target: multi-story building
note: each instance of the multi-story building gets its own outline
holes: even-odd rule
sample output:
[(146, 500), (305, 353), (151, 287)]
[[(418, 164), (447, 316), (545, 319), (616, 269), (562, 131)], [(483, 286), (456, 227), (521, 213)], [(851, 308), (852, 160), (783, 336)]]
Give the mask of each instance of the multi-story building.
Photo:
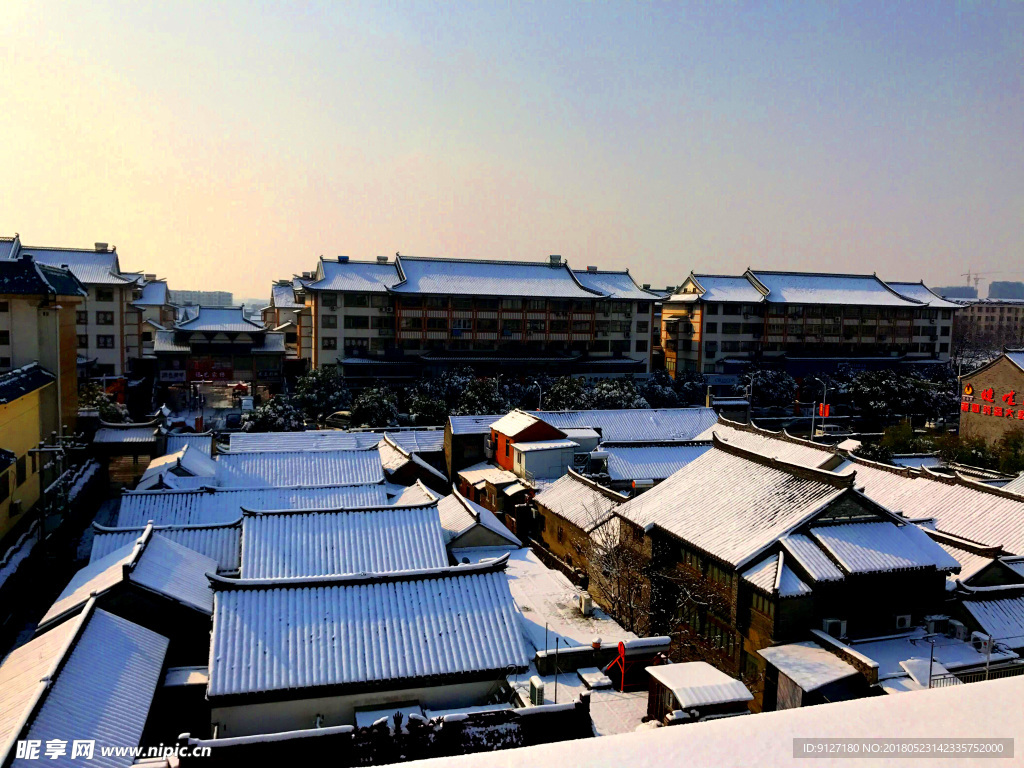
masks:
[(24, 246), (16, 235), (5, 249), (7, 258), (17, 258), (19, 254), (29, 254), (37, 263), (57, 267), (67, 267), (87, 289), (89, 296), (77, 307), (76, 324), (77, 347), (80, 355), (94, 361), (93, 370), (98, 375), (121, 376), (128, 372), (128, 360), (141, 357), (141, 313), (132, 305), (139, 293), (138, 275), (122, 273), (116, 248), (103, 243), (96, 243), (94, 249)]
[(981, 437), (991, 443), (996, 443), (1008, 433), (1021, 430), (1024, 425), (1024, 350), (1005, 349), (1000, 357), (963, 376), (961, 380), (961, 406), (959, 432), (961, 437)]
[(841, 275), (750, 270), (739, 276), (690, 274), (678, 291), (663, 303), (662, 343), (665, 353), (665, 366), (671, 375), (682, 370), (716, 373), (734, 372), (732, 365), (759, 361), (784, 363), (796, 375), (825, 364), (854, 359), (864, 363), (907, 359), (944, 361), (949, 359), (953, 319), (961, 305), (943, 299), (921, 283), (886, 283), (874, 275)]
[(995, 349), (1004, 346), (1024, 346), (1024, 300), (1016, 299), (999, 299), (987, 298), (963, 302), (965, 305), (959, 314), (958, 325), (958, 336)]
[(0, 373), (28, 367), (38, 363), (55, 379), (55, 412), (52, 425), (44, 434), (67, 424), (73, 431), (76, 424), (78, 396), (77, 387), (76, 316), (87, 295), (86, 287), (69, 270), (38, 263), (25, 253), (13, 260), (0, 260)]
[(516, 370), (527, 362), (533, 371), (596, 373), (646, 372), (650, 370), (653, 304), (661, 296), (636, 284), (628, 272), (601, 271), (594, 267), (575, 271), (558, 255), (545, 262), (497, 261), (396, 256), (393, 260), (380, 256), (374, 262), (355, 261), (343, 256), (335, 260), (321, 259), (315, 272), (300, 280), (312, 320), (312, 366), (341, 365), (347, 377), (378, 377), (390, 375), (416, 375), (422, 368), (469, 364), (483, 371)]
[(303, 372), (312, 360), (313, 334), (311, 311), (302, 298), (304, 288), (298, 279), (284, 279), (272, 284), (270, 304), (260, 310), (262, 321), (268, 329), (284, 333), (286, 353), (285, 361), (287, 367), (295, 366)]
[(152, 357), (154, 340), (156, 331), (165, 329), (173, 325), (177, 318), (177, 308), (170, 302), (170, 292), (165, 280), (158, 280), (154, 274), (140, 275), (141, 294), (131, 305), (141, 313), (141, 327), (140, 331), (141, 353), (142, 357)]
[(171, 290), (170, 295), (171, 302), (177, 305), (212, 306), (232, 306), (234, 302), (232, 292), (218, 291), (176, 290)]

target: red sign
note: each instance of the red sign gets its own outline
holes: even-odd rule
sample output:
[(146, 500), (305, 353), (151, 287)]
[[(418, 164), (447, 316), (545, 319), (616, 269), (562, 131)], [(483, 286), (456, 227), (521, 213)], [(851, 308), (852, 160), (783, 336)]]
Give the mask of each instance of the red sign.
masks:
[(1004, 418), (1016, 419), (1024, 421), (1024, 408), (1016, 410), (997, 406), (961, 401), (961, 412)]
[(819, 411), (818, 415), (823, 418), (828, 417), (830, 412), (830, 404), (821, 403), (819, 406)]

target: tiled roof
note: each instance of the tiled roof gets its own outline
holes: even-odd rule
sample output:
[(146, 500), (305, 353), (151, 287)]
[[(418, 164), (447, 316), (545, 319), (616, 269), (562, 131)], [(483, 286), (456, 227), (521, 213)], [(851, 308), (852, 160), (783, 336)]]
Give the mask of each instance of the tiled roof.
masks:
[(90, 596), (105, 592), (125, 582), (132, 582), (203, 612), (212, 613), (212, 594), (204, 574), (217, 571), (217, 562), (146, 528), (141, 536), (84, 567), (76, 573), (40, 622), (40, 627), (50, 624), (75, 611), (87, 602)]
[(1004, 590), (995, 590), (987, 594), (978, 593), (963, 600), (963, 606), (979, 624), (983, 631), (1012, 648), (1024, 648), (1024, 591), (1020, 588), (1008, 588)]
[[(42, 634), (9, 654), (0, 667), (0, 763), (11, 759), (17, 739), (41, 741), (43, 749), (50, 739), (65, 740), (69, 753), (72, 739), (95, 740), (94, 758), (85, 762), (106, 768), (131, 765), (134, 758), (103, 756), (101, 750), (138, 746), (163, 667), (168, 641), (165, 637), (97, 608), (91, 602), (81, 616)], [(14, 765), (33, 763), (18, 760)]]
[(154, 334), (153, 349), (154, 353), (188, 353), (192, 350), (190, 346), (186, 341), (178, 342), (175, 337), (175, 332), (171, 330), (157, 330)]
[(166, 281), (160, 280), (147, 282), (143, 285), (141, 297), (133, 302), (136, 306), (162, 306), (170, 303), (168, 287)]
[[(509, 667), (525, 671), (528, 660), (515, 606), (503, 570), (504, 560), (482, 566), (465, 566), (372, 578), (350, 577), (258, 582), (215, 580), (215, 602), (208, 697), (213, 701), (224, 695), (290, 690), (297, 697), (313, 696), (315, 688), (373, 685), (396, 689), (424, 684), (425, 680), (457, 679), (475, 673), (493, 673), (500, 678)], [(293, 631), (280, 632), (283, 625)]]
[[(154, 526), (154, 532), (162, 537), (201, 554), (217, 562), (217, 572), (233, 572), (239, 569), (241, 534), (241, 518), (231, 523), (193, 526)], [(109, 528), (94, 524), (90, 562), (95, 562), (126, 545), (133, 544), (145, 531), (145, 527), (123, 528)]]
[(66, 265), (80, 282), (87, 285), (127, 285), (135, 282), (136, 277), (121, 275), (117, 253), (113, 250), (99, 251), (92, 249), (71, 249), (23, 246), (19, 255), (31, 254), (36, 262), (58, 267)]
[(180, 330), (194, 332), (245, 332), (264, 331), (263, 326), (246, 318), (242, 307), (219, 307), (199, 306), (196, 316), (177, 323), (175, 327)]
[(96, 444), (141, 444), (154, 442), (158, 431), (158, 427), (150, 426), (142, 427), (104, 427), (97, 430), (92, 441)]
[(444, 430), (409, 430), (405, 431), (388, 432), (387, 434), (394, 443), (412, 453), (430, 453), (443, 451)]
[(271, 302), (272, 306), (283, 309), (302, 308), (304, 305), (296, 301), (294, 292), (293, 285), (281, 285), (276, 284), (272, 285)]
[(594, 299), (604, 295), (583, 288), (564, 262), (554, 267), (547, 262), (503, 261), (407, 257), (403, 256), (397, 259), (405, 279), (393, 287), (393, 292), (401, 294), (439, 294), (508, 297), (543, 297), (559, 299)]
[[(785, 555), (778, 553), (770, 555), (766, 558), (742, 573), (742, 578), (770, 595), (776, 595), (781, 598), (799, 597), (811, 594), (811, 588), (801, 580), (785, 562)], [(781, 575), (779, 571), (780, 559), (782, 567)]]
[(17, 235), (13, 237), (4, 236), (0, 238), (0, 260), (9, 260), (17, 257), (20, 249), (20, 240)]
[(256, 344), (250, 349), (251, 353), (284, 353), (286, 350), (285, 334), (281, 332), (268, 332), (263, 335), (263, 344)]
[(217, 471), (218, 464), (214, 459), (200, 450), (185, 443), (180, 450), (152, 459), (140, 479), (139, 486), (142, 490), (149, 487), (150, 483), (157, 480), (161, 475), (174, 470), (196, 477), (207, 478), (207, 484), (212, 484)]
[(542, 506), (586, 532), (594, 530), (613, 516), (613, 512), (629, 499), (628, 497), (602, 487), (570, 470), (569, 472), (548, 486), (534, 498), (535, 503)]
[(203, 433), (167, 434), (167, 453), (175, 453), (186, 445), (209, 456), (211, 455), (213, 438), (212, 432), (207, 432)]
[(538, 417), (530, 413), (517, 409), (500, 418), (490, 425), (492, 430), (513, 438), (526, 429), (541, 421)]
[(493, 512), (467, 499), (457, 492), (457, 490), (438, 501), (437, 508), (446, 543), (451, 543), (477, 526), (481, 526), (497, 536), (509, 545), (518, 547), (523, 544), (501, 523)]
[(841, 581), (845, 578), (843, 573), (822, 550), (822, 549), (804, 534), (792, 534), (783, 538), (781, 542), (789, 558), (800, 566), (813, 582), (826, 582)]
[(584, 287), (607, 296), (615, 300), (646, 300), (650, 301), (662, 298), (660, 294), (644, 289), (637, 284), (627, 271), (603, 271), (573, 270), (575, 276)]
[(758, 303), (764, 301), (764, 296), (745, 276), (707, 275), (691, 275), (696, 283), (705, 290), (700, 297), (705, 301), (711, 302)]
[(727, 563), (738, 566), (778, 538), (797, 526), (846, 491), (841, 481), (829, 480), (822, 471), (819, 479), (807, 472), (795, 473), (782, 464), (756, 460), (727, 450), (717, 444), (713, 448), (652, 489), (618, 507), (617, 513), (642, 527), (654, 525)]
[(1002, 486), (1002, 490), (1020, 494), (1024, 499), (1024, 472), (1006, 484)]
[(935, 293), (921, 282), (914, 283), (896, 282), (889, 281), (888, 285), (903, 297), (913, 301), (920, 302), (932, 308), (962, 309), (963, 305), (943, 298)]
[(231, 452), (303, 451), (316, 450), (366, 450), (377, 445), (383, 437), (383, 433), (361, 432), (346, 432), (338, 430), (310, 430), (302, 432), (281, 432), (277, 433), (261, 432), (243, 432), (231, 434), (229, 443)]
[(804, 692), (811, 692), (831, 683), (859, 674), (857, 670), (833, 653), (811, 641), (776, 646), (762, 649), (757, 652), (799, 686)]
[(567, 427), (593, 427), (601, 432), (603, 442), (652, 442), (681, 440), (710, 439), (710, 435), (700, 438), (706, 431), (717, 423), (718, 418), (713, 409), (702, 407), (654, 409), (575, 410), (571, 411), (539, 411), (531, 413), (553, 426), (560, 429)]
[(876, 276), (839, 274), (763, 271), (753, 270), (748, 272), (769, 291), (764, 301), (772, 303), (866, 305), (919, 308), (924, 305), (899, 295)]
[(308, 509), (339, 509), (349, 507), (387, 506), (388, 500), (384, 485), (374, 484), (357, 486), (291, 487), (247, 489), (205, 489), (199, 490), (126, 492), (122, 494), (117, 523), (119, 527), (144, 527), (150, 519), (157, 525), (200, 525), (232, 523), (242, 515), (242, 508), (253, 510)]
[(436, 505), (413, 507), (385, 507), (369, 510), (290, 512), (246, 514), (243, 520), (242, 579), (262, 579), (378, 573), (445, 567), (449, 563)]
[(320, 280), (304, 281), (305, 288), (316, 291), (348, 292), (364, 293), (368, 292), (383, 293), (399, 282), (400, 278), (395, 263), (368, 262), (348, 260), (344, 261), (321, 259), (320, 264), (323, 276)]
[(27, 394), (35, 391), (55, 381), (55, 376), (37, 363), (31, 363), (22, 367), (0, 375), (0, 404), (10, 403)]
[(888, 572), (893, 571), (931, 569), (950, 571), (959, 569), (959, 563), (917, 526), (911, 523), (899, 526), (891, 522), (864, 522), (814, 527), (810, 527), (810, 534), (840, 565), (847, 574)]
[(458, 471), (458, 476), (469, 484), (474, 485), (485, 482), (491, 482), (497, 485), (514, 482), (519, 479), (515, 474), (499, 467), (485, 462), (479, 463)]
[(486, 434), (490, 434), (490, 425), (503, 417), (503, 413), (494, 415), (483, 415), (449, 416), (450, 431), (453, 435)]
[(317, 451), (297, 451), (230, 453), (221, 454), (218, 460), (217, 486), (224, 487), (254, 488), (261, 487), (281, 487), (293, 485), (313, 486), (374, 484), (385, 480), (379, 453), (373, 450), (365, 451), (321, 450)]
[(12, 260), (0, 260), (0, 294), (82, 296), (87, 296), (87, 288), (68, 270), (36, 262), (28, 257)]
[(654, 480), (665, 479), (710, 449), (710, 443), (696, 444), (645, 446), (615, 445), (600, 448), (608, 454), (608, 473), (613, 481), (626, 481), (647, 479)]
[(527, 453), (535, 451), (562, 449), (574, 449), (579, 447), (579, 444), (571, 440), (565, 439), (554, 440), (523, 442), (515, 443), (512, 448), (518, 451)]

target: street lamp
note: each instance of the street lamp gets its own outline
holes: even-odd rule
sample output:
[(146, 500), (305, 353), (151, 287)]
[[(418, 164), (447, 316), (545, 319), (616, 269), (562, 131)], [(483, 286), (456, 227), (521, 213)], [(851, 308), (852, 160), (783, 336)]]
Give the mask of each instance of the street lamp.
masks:
[(541, 410), (542, 406), (542, 388), (538, 381), (535, 380), (532, 384), (528, 385), (527, 389), (529, 389), (536, 385), (538, 391), (538, 400), (537, 411)]

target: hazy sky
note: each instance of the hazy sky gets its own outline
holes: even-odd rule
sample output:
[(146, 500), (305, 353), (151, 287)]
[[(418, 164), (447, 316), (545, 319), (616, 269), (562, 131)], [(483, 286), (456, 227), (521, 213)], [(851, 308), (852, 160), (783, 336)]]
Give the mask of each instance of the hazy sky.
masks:
[(396, 3), (67, 3), (4, 1), (0, 8), (0, 234), (19, 232), (28, 245), (116, 243), (125, 269), (154, 271), (179, 288), (231, 289), (239, 297), (268, 295), (271, 280), (314, 268), (318, 255), (373, 258), (377, 253), (536, 260), (560, 253), (575, 267), (630, 268), (637, 281), (678, 285), (690, 271), (738, 272), (747, 267), (873, 272), (888, 278), (960, 283), (967, 268), (1024, 280), (1024, 2), (735, 3)]

